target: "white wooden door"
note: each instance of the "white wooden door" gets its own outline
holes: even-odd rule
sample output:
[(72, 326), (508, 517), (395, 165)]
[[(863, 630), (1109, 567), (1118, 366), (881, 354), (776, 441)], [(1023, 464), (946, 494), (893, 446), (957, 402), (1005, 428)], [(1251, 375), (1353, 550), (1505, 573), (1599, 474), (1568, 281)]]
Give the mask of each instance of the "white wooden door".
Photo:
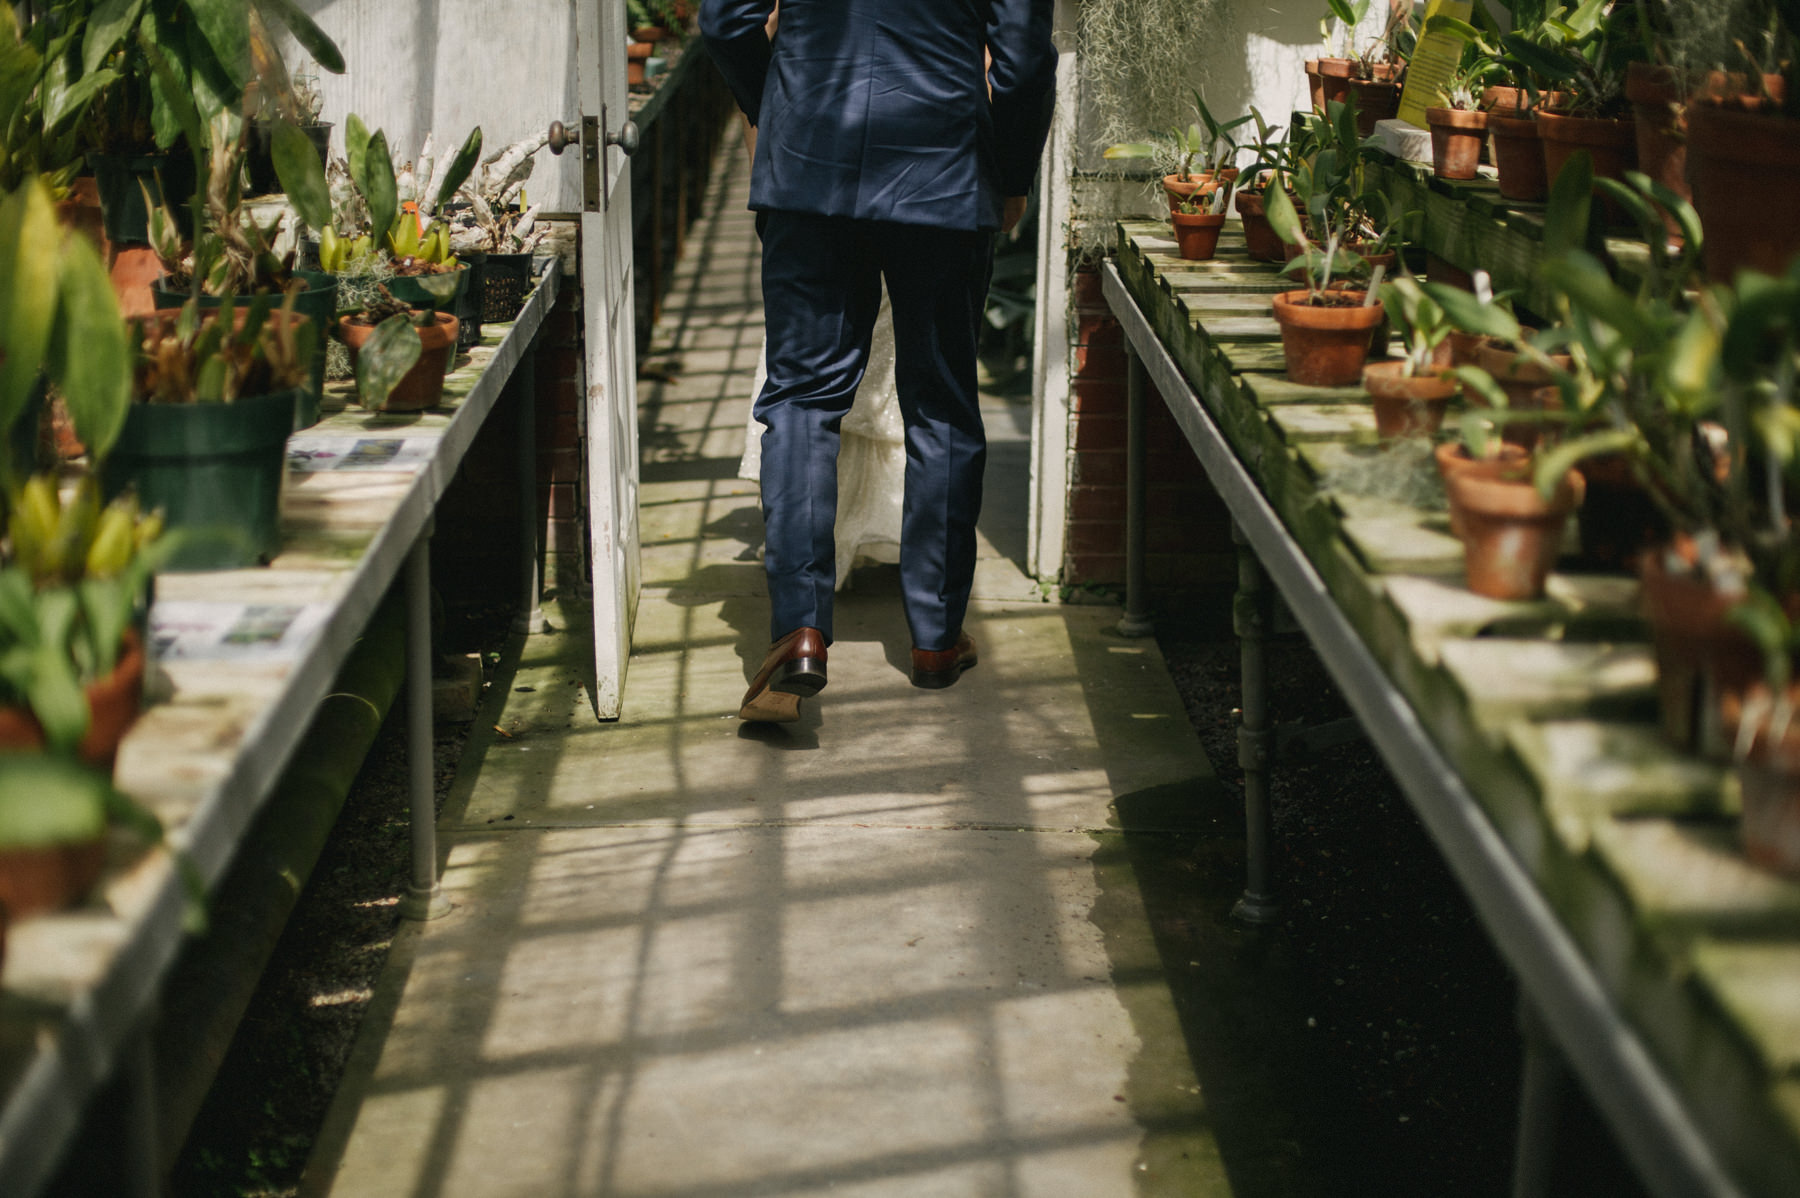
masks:
[(585, 334), (587, 479), (592, 574), (597, 713), (602, 720), (619, 717), (640, 584), (638, 513), (639, 484), (633, 288), (630, 150), (636, 146), (636, 131), (628, 119), (625, 61), (625, 9), (623, 0), (577, 0), (580, 114), (580, 149), (584, 180), (580, 251)]

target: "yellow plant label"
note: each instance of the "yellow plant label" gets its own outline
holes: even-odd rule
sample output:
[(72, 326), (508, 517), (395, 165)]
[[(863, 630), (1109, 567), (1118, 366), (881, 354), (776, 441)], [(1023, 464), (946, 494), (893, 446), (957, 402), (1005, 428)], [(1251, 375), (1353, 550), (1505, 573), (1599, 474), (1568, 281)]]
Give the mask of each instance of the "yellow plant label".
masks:
[[(1425, 108), (1443, 105), (1441, 93), (1461, 57), (1465, 40), (1452, 32), (1421, 33), (1409, 63), (1397, 115), (1399, 119), (1421, 128), (1426, 127)], [(1466, 22), (1471, 20), (1473, 8), (1472, 0), (1429, 0), (1421, 27), (1427, 26), (1433, 16), (1444, 15)]]

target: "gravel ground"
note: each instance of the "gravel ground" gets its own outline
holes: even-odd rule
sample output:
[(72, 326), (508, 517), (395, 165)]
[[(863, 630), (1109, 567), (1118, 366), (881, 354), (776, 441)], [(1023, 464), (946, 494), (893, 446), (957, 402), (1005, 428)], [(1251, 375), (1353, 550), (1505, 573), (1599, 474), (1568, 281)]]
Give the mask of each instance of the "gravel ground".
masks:
[[(1514, 984), (1430, 841), (1367, 742), (1355, 741), (1274, 771), (1272, 797), (1285, 908), (1278, 927), (1251, 933), (1224, 917), (1241, 879), (1241, 775), (1235, 763), (1238, 655), (1225, 598), (1199, 596), (1166, 605), (1157, 636), (1195, 729), (1224, 786), (1223, 816), (1196, 830), (1177, 870), (1143, 864), (1137, 871), (1165, 955), (1207, 952), (1221, 962), (1231, 996), (1210, 981), (1176, 993), (1208, 1093), (1218, 1086), (1219, 1133), (1240, 1194), (1501, 1195), (1508, 1191), (1518, 1067)], [(176, 1195), (292, 1196), (394, 933), (406, 859), (404, 724), (397, 707), (357, 780), (346, 810), (304, 894), (174, 1177)], [(1274, 638), (1268, 649), (1271, 713), (1277, 721), (1316, 724), (1348, 713), (1315, 656), (1299, 638)], [(1574, 1145), (1555, 1193), (1632, 1194), (1584, 1104), (1576, 1102), (1564, 1138)], [(438, 731), (437, 772), (441, 803), (467, 732), (447, 725)], [(482, 649), (499, 648), (503, 624), (487, 631)]]

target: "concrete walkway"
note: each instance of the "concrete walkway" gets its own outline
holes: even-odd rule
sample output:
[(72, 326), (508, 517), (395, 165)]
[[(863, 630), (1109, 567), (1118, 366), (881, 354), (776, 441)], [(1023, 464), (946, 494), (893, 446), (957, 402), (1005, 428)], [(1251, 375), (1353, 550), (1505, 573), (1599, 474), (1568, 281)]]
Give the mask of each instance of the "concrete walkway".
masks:
[(654, 341), (663, 380), (642, 385), (644, 586), (622, 720), (602, 726), (592, 717), (586, 611), (552, 610), (555, 633), (531, 637), (479, 723), (443, 823), (450, 916), (403, 929), (308, 1177), (308, 1192), (352, 1198), (579, 1195), (738, 1198), (755, 1195), (1184, 1197), (1229, 1192), (1212, 1127), (1123, 841), (1217, 788), (1153, 642), (1118, 638), (1115, 607), (1055, 605), (1023, 574), (1029, 405), (990, 397), (985, 406), (992, 445), (980, 570), (970, 623), (982, 663), (951, 690), (927, 693), (907, 685), (908, 642), (893, 567), (862, 568), (839, 605), (829, 687), (796, 726), (741, 726), (732, 713), (768, 642), (756, 488), (734, 478), (761, 333), (756, 238), (742, 199), (748, 175), (735, 156), (718, 175)]

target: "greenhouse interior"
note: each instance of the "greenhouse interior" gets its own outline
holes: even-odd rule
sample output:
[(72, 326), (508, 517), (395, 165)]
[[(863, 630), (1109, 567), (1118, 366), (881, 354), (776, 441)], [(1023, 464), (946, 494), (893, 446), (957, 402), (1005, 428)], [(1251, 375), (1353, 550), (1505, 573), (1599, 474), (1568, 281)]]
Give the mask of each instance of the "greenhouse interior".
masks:
[(1306, 1198), (1464, 1195), (1772, 1198), (1800, 1194), (1800, 677), (1800, 270), (1800, 0), (284, 0), (10, 0), (0, 14), (0, 1185), (6, 1198), (801, 1198)]

